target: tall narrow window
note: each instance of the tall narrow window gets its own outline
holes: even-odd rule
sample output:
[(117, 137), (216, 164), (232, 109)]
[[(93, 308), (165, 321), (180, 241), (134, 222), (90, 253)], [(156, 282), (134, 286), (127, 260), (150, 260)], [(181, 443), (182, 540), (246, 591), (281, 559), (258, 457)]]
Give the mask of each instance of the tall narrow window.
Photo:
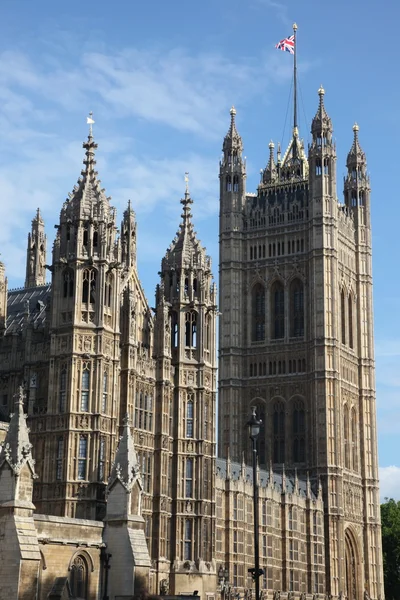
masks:
[(194, 311), (188, 311), (185, 316), (185, 346), (187, 347), (196, 348), (197, 344), (197, 313)]
[(284, 337), (284, 290), (283, 285), (279, 282), (275, 282), (272, 288), (271, 294), (272, 316), (272, 334), (274, 339), (279, 339)]
[(300, 463), (305, 462), (305, 415), (304, 404), (302, 400), (296, 399), (293, 406), (293, 419), (292, 423), (293, 435), (293, 461), (296, 463)]
[(350, 469), (350, 456), (349, 423), (349, 410), (347, 404), (344, 404), (344, 418), (343, 422), (344, 426), (344, 456), (345, 468)]
[(98, 243), (98, 232), (96, 229), (93, 233), (93, 248), (96, 249), (97, 249)]
[(56, 465), (56, 480), (62, 480), (63, 470), (64, 447), (64, 438), (60, 436), (57, 440), (57, 444)]
[(205, 401), (204, 408), (204, 439), (207, 439), (208, 437), (208, 432), (209, 410), (209, 406), (207, 401)]
[(252, 333), (253, 341), (261, 341), (265, 339), (265, 287), (259, 283), (254, 286), (252, 293), (252, 312), (253, 316), (252, 321)]
[(89, 409), (89, 404), (90, 382), (90, 363), (84, 363), (83, 367), (81, 385), (81, 397), (80, 410), (83, 412), (87, 412)]
[(352, 462), (353, 470), (357, 472), (358, 470), (358, 448), (357, 423), (357, 419), (356, 410), (352, 407), (351, 414), (351, 438)]
[(108, 372), (105, 370), (103, 374), (103, 384), (102, 401), (102, 405), (101, 410), (103, 413), (107, 412), (108, 386)]
[(353, 295), (349, 294), (348, 301), (348, 328), (349, 342), (349, 346), (352, 350), (354, 346), (353, 343), (353, 305), (352, 296)]
[(74, 598), (87, 599), (88, 568), (87, 567), (86, 560), (81, 556), (77, 556), (74, 560), (70, 572), (70, 587)]
[(87, 464), (87, 450), (88, 440), (87, 436), (81, 435), (79, 438), (78, 461), (78, 480), (86, 480)]
[(186, 466), (185, 489), (185, 497), (188, 498), (192, 498), (193, 496), (193, 469), (194, 465), (193, 458), (187, 458), (186, 461)]
[(232, 192), (232, 180), (230, 175), (228, 175), (226, 179), (226, 191), (230, 192), (231, 190)]
[(82, 295), (82, 302), (87, 303), (94, 304), (96, 299), (96, 281), (97, 271), (94, 269), (85, 269), (83, 272)]
[(233, 179), (233, 190), (234, 192), (238, 192), (239, 190), (239, 179), (237, 175), (235, 175)]
[(346, 305), (345, 294), (344, 289), (342, 289), (341, 294), (341, 323), (342, 343), (346, 345)]
[(65, 269), (63, 273), (63, 296), (64, 298), (71, 297), (73, 296), (74, 286), (74, 274), (72, 270), (73, 269)]
[(104, 291), (104, 305), (107, 307), (111, 307), (112, 299), (112, 282), (113, 280), (112, 275), (108, 274), (107, 273)]
[(186, 437), (189, 438), (193, 438), (194, 428), (194, 405), (193, 400), (188, 400), (186, 407)]
[(106, 444), (106, 440), (104, 436), (100, 437), (99, 452), (98, 473), (98, 480), (100, 481), (104, 481), (105, 473), (105, 466)]
[(184, 526), (184, 560), (192, 560), (192, 546), (193, 526), (192, 520), (186, 518)]
[(285, 418), (284, 405), (282, 401), (278, 401), (274, 403), (273, 424), (273, 447), (274, 463), (285, 463)]
[(303, 284), (298, 278), (291, 283), (290, 290), (290, 299), (291, 303), (290, 310), (290, 337), (302, 337), (304, 334), (304, 291)]
[(59, 412), (65, 412), (66, 405), (67, 383), (67, 370), (64, 366), (60, 373), (59, 397)]
[(171, 322), (172, 330), (171, 345), (173, 349), (178, 347), (178, 315), (176, 311), (173, 311), (171, 315)]

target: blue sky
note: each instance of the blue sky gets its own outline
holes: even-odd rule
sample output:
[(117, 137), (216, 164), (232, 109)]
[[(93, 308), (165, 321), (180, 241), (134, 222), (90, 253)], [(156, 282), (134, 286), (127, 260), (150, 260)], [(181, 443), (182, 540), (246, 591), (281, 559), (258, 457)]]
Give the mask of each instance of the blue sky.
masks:
[(400, 4), (394, 0), (382, 4), (372, 0), (321, 2), (314, 0), (204, 0), (199, 4), (179, 0), (138, 2), (118, 1), (52, 2), (44, 0), (2, 0), (0, 7), (0, 250), (12, 288), (24, 284), (26, 236), (36, 209), (40, 205), (46, 223), (50, 249), (61, 205), (81, 172), (83, 154), (81, 143), (87, 134), (86, 115), (93, 109), (99, 175), (120, 216), (130, 197), (137, 213), (140, 276), (151, 304), (161, 259), (178, 228), (185, 171), (189, 171), (195, 223), (199, 236), (213, 258), (214, 272), (217, 276), (218, 162), (232, 104), (236, 105), (238, 129), (243, 137), (248, 166), (248, 192), (256, 189), (259, 171), (267, 162), (269, 141), (288, 143), (291, 111), (286, 121), (291, 79), (291, 56), (274, 50), (275, 43), (290, 33), (293, 21), (298, 22), (299, 102), (300, 133), (308, 143), (310, 122), (317, 108), (317, 90), (321, 82), (326, 90), (326, 107), (333, 121), (338, 153), (338, 197), (342, 198), (342, 178), (355, 120), (360, 124), (360, 141), (366, 153), (371, 177), (375, 299), (375, 326), (380, 466), (383, 495), (400, 497), (399, 435), (400, 431), (400, 320), (397, 313), (400, 297), (397, 237), (400, 218), (397, 157), (399, 130), (400, 86), (396, 52), (388, 38), (400, 18)]

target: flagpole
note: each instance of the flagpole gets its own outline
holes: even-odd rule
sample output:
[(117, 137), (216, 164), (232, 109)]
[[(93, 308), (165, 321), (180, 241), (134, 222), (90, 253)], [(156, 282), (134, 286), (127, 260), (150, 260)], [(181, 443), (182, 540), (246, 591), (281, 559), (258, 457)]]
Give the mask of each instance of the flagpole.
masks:
[(294, 134), (298, 127), (297, 120), (297, 38), (296, 40), (297, 24), (295, 23), (293, 24), (294, 40), (294, 120), (293, 122)]

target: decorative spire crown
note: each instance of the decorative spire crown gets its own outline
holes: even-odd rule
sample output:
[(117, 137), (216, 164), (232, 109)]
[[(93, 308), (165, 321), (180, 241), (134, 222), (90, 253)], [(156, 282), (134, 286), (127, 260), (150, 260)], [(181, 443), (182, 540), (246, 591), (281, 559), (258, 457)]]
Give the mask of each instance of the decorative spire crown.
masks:
[(108, 483), (108, 491), (119, 480), (125, 489), (130, 492), (136, 480), (140, 480), (140, 471), (138, 459), (130, 429), (130, 420), (128, 415), (126, 415), (123, 421), (124, 428), (123, 433), (120, 439), (113, 466), (112, 467)]
[(347, 157), (347, 168), (359, 163), (366, 163), (366, 158), (365, 154), (360, 145), (359, 140), (358, 134), (359, 130), (359, 126), (356, 122), (353, 126), (353, 134), (354, 134), (352, 146)]
[(24, 407), (25, 393), (24, 389), (21, 385), (14, 397), (15, 403), (15, 412), (11, 415), (11, 419), (6, 437), (0, 451), (0, 469), (4, 463), (7, 463), (15, 475), (19, 476), (25, 464), (29, 466), (33, 477), (36, 478), (34, 466), (35, 462), (32, 457), (31, 451), (32, 447), (29, 438), (29, 430), (26, 424), (26, 416), (24, 413)]
[(223, 146), (225, 150), (229, 147), (236, 147), (240, 152), (242, 149), (242, 142), (240, 134), (238, 132), (236, 125), (236, 110), (233, 105), (230, 110), (230, 114), (231, 118), (230, 125), (229, 129), (225, 137)]
[(323, 132), (321, 130), (332, 131), (332, 123), (330, 118), (325, 108), (324, 101), (325, 90), (321, 84), (320, 88), (318, 89), (319, 101), (319, 105), (315, 116), (312, 122), (311, 131), (313, 135), (319, 135)]

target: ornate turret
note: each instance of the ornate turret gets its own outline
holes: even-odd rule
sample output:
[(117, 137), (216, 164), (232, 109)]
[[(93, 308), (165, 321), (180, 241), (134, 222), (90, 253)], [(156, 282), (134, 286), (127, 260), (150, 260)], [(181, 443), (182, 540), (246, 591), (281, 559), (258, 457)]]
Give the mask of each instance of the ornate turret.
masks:
[[(369, 178), (367, 172), (366, 156), (360, 145), (358, 136), (359, 132), (359, 127), (356, 122), (353, 127), (353, 143), (347, 157), (347, 175), (344, 179), (344, 193), (345, 203), (349, 208), (364, 207), (369, 206), (369, 197), (370, 193)], [(364, 224), (368, 224), (369, 220), (369, 211), (367, 211), (366, 219)]]
[(109, 582), (110, 597), (123, 597), (131, 595), (134, 588), (135, 576), (140, 574), (148, 581), (151, 562), (144, 532), (144, 520), (141, 514), (142, 485), (138, 460), (131, 432), (130, 420), (127, 414), (124, 420), (123, 433), (115, 457), (107, 487), (108, 496), (104, 538), (110, 558), (117, 557), (115, 567), (110, 569)]
[[(139, 463), (130, 428), (130, 420), (127, 414), (124, 420), (123, 433), (120, 439), (114, 462), (111, 471), (107, 488), (108, 492), (107, 515), (120, 516), (137, 515), (141, 515), (141, 506), (142, 486)], [(115, 487), (124, 489), (124, 493), (119, 489), (113, 493)]]
[(261, 173), (261, 181), (268, 184), (272, 183), (276, 180), (277, 174), (277, 168), (275, 163), (274, 154), (274, 149), (275, 145), (271, 139), (269, 146), (270, 154), (268, 163), (265, 169)]
[(131, 206), (131, 202), (129, 199), (127, 208), (124, 212), (123, 219), (121, 223), (121, 243), (122, 247), (121, 252), (121, 260), (123, 265), (128, 269), (136, 266), (136, 216), (134, 211)]
[(46, 284), (45, 270), (46, 256), (46, 245), (47, 239), (44, 230), (44, 222), (41, 216), (39, 208), (38, 209), (35, 217), (32, 221), (32, 229), (28, 236), (26, 272), (25, 287), (34, 287)]
[[(312, 122), (311, 131), (313, 137), (313, 141), (316, 141), (318, 144), (318, 139), (324, 136), (326, 137), (325, 144), (327, 140), (330, 142), (332, 137), (332, 122), (326, 111), (324, 103), (324, 99), (325, 91), (322, 85), (321, 85), (318, 91), (319, 99), (319, 105), (315, 116)], [(322, 139), (320, 143), (322, 143)]]
[(230, 110), (231, 120), (229, 129), (224, 139), (223, 146), (223, 151), (229, 153), (230, 150), (235, 150), (240, 154), (243, 150), (243, 146), (242, 139), (237, 129), (236, 124), (236, 110), (234, 106)]
[[(324, 103), (325, 90), (321, 85), (318, 91), (319, 99), (319, 105), (311, 125), (312, 141), (309, 147), (309, 155), (310, 185), (314, 202), (312, 206), (315, 215), (321, 214), (321, 211), (332, 214), (336, 209), (337, 200), (336, 185), (336, 148), (332, 138), (332, 122), (326, 111)], [(321, 203), (322, 197), (325, 197), (326, 201)]]
[(29, 430), (26, 424), (26, 416), (24, 412), (25, 391), (21, 385), (15, 397), (15, 411), (12, 415), (7, 434), (0, 452), (0, 506), (6, 502), (22, 503), (23, 508), (33, 509), (32, 499), (33, 479), (37, 477), (35, 473), (34, 462), (31, 452), (32, 445), (29, 439)]

